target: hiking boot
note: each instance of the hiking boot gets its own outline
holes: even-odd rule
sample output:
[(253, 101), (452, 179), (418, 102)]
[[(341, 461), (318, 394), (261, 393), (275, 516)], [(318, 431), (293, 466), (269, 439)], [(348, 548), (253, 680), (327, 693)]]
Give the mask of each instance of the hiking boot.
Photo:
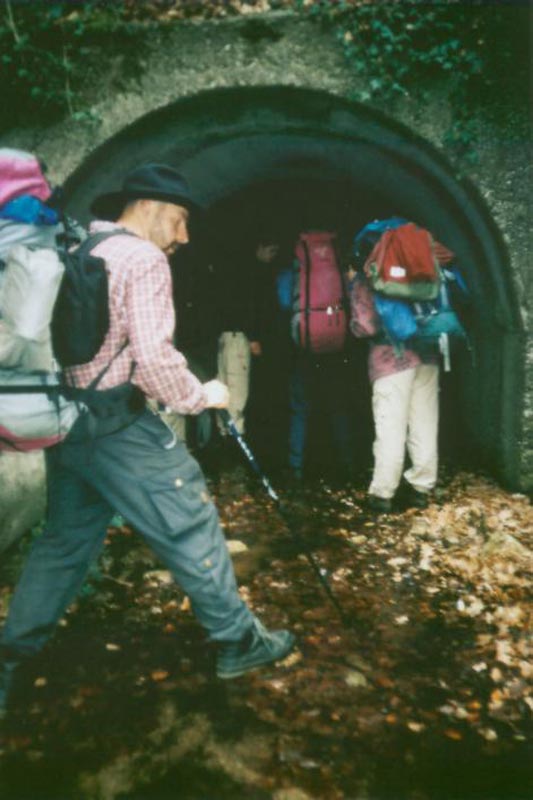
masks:
[(429, 504), (429, 493), (416, 490), (411, 484), (405, 483), (401, 488), (399, 500), (403, 509), (413, 508), (426, 509)]
[(392, 509), (392, 499), (380, 497), (376, 495), (369, 494), (367, 497), (367, 505), (368, 509), (374, 512), (379, 513), (391, 513)]
[(217, 677), (223, 679), (233, 679), (262, 666), (285, 658), (293, 649), (296, 640), (294, 635), (286, 630), (280, 630), (269, 632), (255, 617), (252, 628), (240, 642), (221, 643), (217, 654), (216, 669)]
[(20, 661), (9, 661), (0, 661), (0, 720), (4, 719), (7, 713), (9, 703), (17, 670), (20, 664)]

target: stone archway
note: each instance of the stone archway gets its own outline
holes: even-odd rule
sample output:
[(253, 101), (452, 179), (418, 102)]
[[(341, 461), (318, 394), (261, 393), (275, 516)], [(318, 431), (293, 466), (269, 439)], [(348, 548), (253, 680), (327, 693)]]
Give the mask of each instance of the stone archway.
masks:
[(457, 422), (470, 452), (494, 475), (511, 487), (521, 486), (519, 447), (522, 425), (524, 358), (524, 336), (507, 254), (498, 231), (474, 187), (461, 181), (438, 152), (408, 129), (364, 107), (321, 92), (300, 89), (265, 87), (206, 91), (143, 117), (94, 151), (65, 184), (68, 207), (80, 220), (87, 220), (89, 202), (96, 194), (116, 187), (124, 173), (143, 161), (165, 161), (181, 168), (205, 204), (212, 205), (263, 182), (326, 179), (342, 185), (346, 197), (373, 197), (368, 209), (371, 216), (386, 207), (427, 226), (456, 252), (472, 291), (474, 307), (471, 335), (476, 356), (474, 364), (462, 360), (454, 374), (454, 391), (458, 393)]

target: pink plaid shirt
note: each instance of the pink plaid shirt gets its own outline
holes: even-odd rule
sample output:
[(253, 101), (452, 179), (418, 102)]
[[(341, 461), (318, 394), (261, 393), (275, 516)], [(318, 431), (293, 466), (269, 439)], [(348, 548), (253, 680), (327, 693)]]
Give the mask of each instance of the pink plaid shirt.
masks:
[[(111, 388), (128, 381), (133, 367), (132, 382), (148, 396), (182, 414), (197, 414), (206, 408), (206, 394), (201, 382), (189, 371), (185, 357), (173, 347), (175, 322), (170, 271), (167, 258), (157, 246), (146, 240), (135, 236), (118, 234), (98, 244), (91, 253), (105, 259), (109, 283), (110, 327), (101, 348), (90, 363), (66, 369), (68, 383), (82, 387), (88, 386), (112, 359), (126, 340), (127, 346), (114, 360), (98, 385), (99, 389)], [(97, 221), (90, 225), (91, 234), (119, 227), (113, 223)]]

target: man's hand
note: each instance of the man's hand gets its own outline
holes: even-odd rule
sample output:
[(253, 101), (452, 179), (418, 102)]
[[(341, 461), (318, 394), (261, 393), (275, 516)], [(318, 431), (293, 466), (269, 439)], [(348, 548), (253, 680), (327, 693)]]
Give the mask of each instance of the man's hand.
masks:
[(204, 388), (207, 398), (207, 407), (212, 408), (227, 408), (229, 401), (229, 388), (219, 380), (214, 379), (204, 384)]
[(258, 341), (250, 341), (250, 351), (253, 356), (259, 356), (262, 354), (262, 350), (261, 343)]

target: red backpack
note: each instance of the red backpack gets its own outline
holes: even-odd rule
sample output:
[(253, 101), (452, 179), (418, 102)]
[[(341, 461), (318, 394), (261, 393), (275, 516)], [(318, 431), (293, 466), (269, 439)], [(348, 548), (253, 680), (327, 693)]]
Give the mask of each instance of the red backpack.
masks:
[(343, 349), (347, 334), (348, 320), (342, 276), (339, 267), (335, 246), (335, 234), (322, 231), (302, 233), (296, 246), (296, 272), (293, 290), (293, 306), (292, 335), (296, 344), (307, 351), (318, 354), (339, 352)]
[(410, 222), (396, 228), (385, 231), (377, 242), (364, 265), (364, 269), (374, 290), (392, 298), (416, 301), (434, 300), (439, 295), (440, 273), (433, 237), (428, 231)]

